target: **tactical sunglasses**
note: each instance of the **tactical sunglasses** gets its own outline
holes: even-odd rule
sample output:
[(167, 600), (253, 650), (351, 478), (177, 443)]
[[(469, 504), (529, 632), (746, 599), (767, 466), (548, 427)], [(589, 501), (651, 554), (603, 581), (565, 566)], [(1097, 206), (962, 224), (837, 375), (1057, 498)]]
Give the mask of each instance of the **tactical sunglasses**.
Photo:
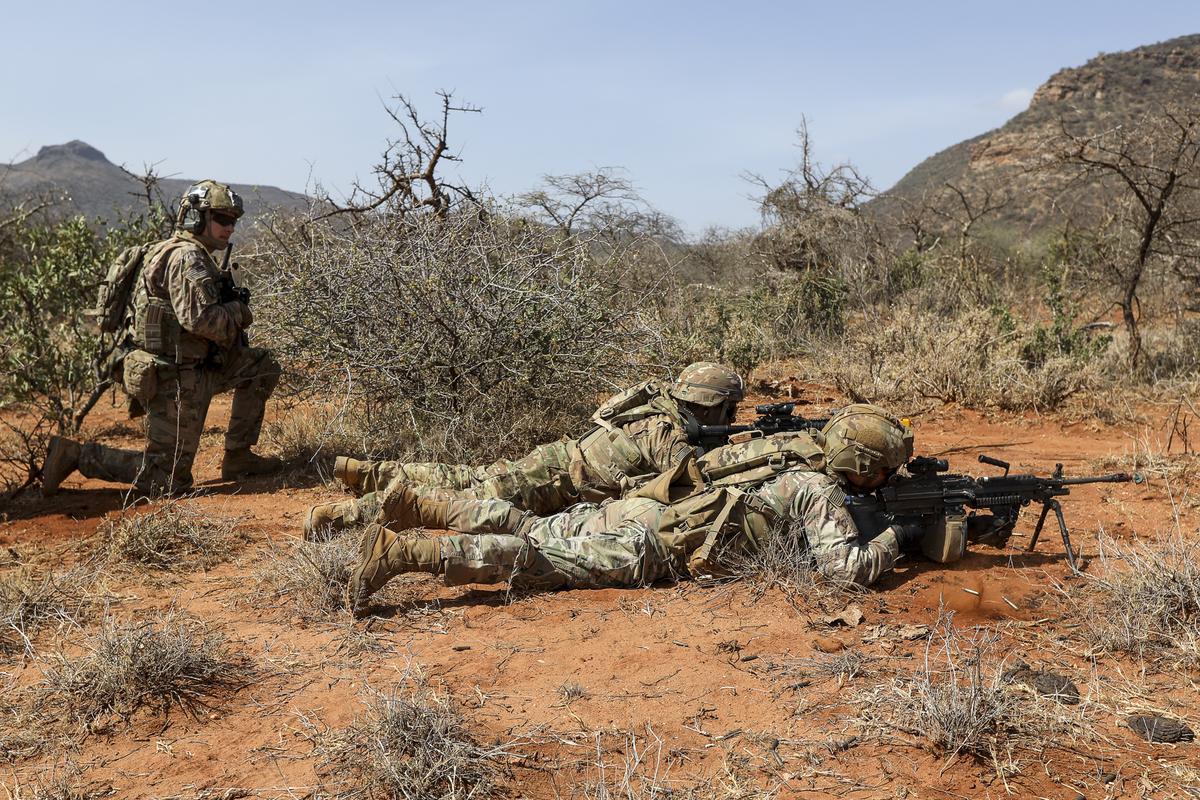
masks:
[(222, 214), (214, 213), (212, 217), (215, 222), (223, 226), (227, 226), (231, 227), (237, 225), (237, 218)]

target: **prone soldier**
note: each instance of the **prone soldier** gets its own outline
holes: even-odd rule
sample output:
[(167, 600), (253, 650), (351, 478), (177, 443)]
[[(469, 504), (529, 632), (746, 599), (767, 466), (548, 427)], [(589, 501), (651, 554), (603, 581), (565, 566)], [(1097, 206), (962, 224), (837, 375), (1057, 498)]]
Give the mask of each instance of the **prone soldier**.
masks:
[(421, 495), (481, 500), (504, 500), (517, 508), (541, 515), (553, 514), (579, 502), (597, 503), (628, 493), (660, 473), (669, 472), (694, 452), (693, 433), (703, 425), (723, 425), (732, 421), (745, 390), (741, 376), (726, 366), (700, 361), (686, 367), (675, 381), (647, 380), (612, 397), (594, 413), (590, 430), (578, 439), (565, 438), (545, 444), (518, 460), (502, 460), (486, 466), (385, 461), (369, 462), (339, 457), (335, 463), (335, 475), (354, 491), (364, 494), (360, 499), (314, 506), (305, 518), (304, 537), (315, 539), (355, 524), (396, 522), (387, 514), (402, 487)]
[(427, 525), (459, 532), (446, 537), (405, 537), (377, 523), (367, 527), (360, 543), (360, 561), (350, 577), (348, 604), (356, 617), (366, 614), (371, 596), (391, 578), (406, 571), (440, 575), (447, 585), (506, 582), (520, 590), (643, 586), (658, 580), (726, 572), (730, 559), (759, 550), (768, 536), (802, 535), (818, 571), (835, 582), (867, 586), (893, 567), (903, 547), (923, 537), (921, 526), (890, 524), (878, 530), (863, 530), (846, 509), (846, 494), (876, 489), (912, 456), (912, 429), (876, 406), (857, 404), (838, 412), (820, 433), (786, 433), (719, 448), (692, 462), (690, 458), (628, 497), (599, 505), (584, 503), (552, 516), (539, 516), (506, 501), (424, 497), (402, 486), (393, 496), (390, 514), (396, 529)]

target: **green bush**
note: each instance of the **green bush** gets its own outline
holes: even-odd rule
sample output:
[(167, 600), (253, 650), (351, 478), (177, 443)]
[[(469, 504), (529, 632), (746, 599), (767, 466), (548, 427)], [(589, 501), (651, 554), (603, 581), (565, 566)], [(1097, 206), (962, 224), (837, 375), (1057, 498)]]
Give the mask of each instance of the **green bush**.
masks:
[(82, 407), (96, 382), (93, 366), (99, 345), (93, 324), (86, 312), (95, 305), (98, 285), (115, 255), (130, 244), (156, 238), (163, 231), (161, 218), (135, 215), (108, 226), (79, 217), (57, 220), (33, 220), (9, 227), (0, 247), (0, 405), (14, 413), (4, 416), (5, 435), (0, 450), (0, 492), (11, 493), (32, 482), (46, 441), (52, 433), (72, 433), (77, 428)]

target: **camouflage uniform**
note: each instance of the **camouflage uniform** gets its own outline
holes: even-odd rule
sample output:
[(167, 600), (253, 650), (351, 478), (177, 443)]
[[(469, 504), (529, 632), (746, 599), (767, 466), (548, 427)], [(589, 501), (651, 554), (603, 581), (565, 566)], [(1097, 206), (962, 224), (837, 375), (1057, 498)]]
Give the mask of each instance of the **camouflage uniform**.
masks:
[(596, 503), (623, 495), (661, 473), (670, 471), (695, 451), (687, 430), (698, 423), (686, 404), (712, 405), (727, 403), (731, 410), (742, 397), (741, 379), (728, 368), (704, 362), (689, 366), (675, 383), (653, 380), (636, 385), (610, 399), (592, 415), (593, 428), (579, 439), (564, 439), (537, 447), (533, 452), (515, 461), (502, 460), (483, 467), (434, 463), (357, 462), (347, 483), (366, 494), (361, 500), (339, 505), (339, 519), (348, 524), (373, 521), (386, 525), (394, 521), (385, 514), (375, 515), (375, 508), (388, 509), (390, 495), (403, 485), (428, 496), (467, 499), (500, 499), (543, 516), (582, 502)]
[[(804, 535), (816, 569), (828, 579), (844, 584), (869, 585), (893, 566), (900, 552), (900, 534), (892, 528), (860, 531), (844, 505), (845, 489), (838, 479), (824, 473), (821, 437), (800, 432), (714, 450), (693, 466), (687, 463), (662, 479), (660, 487), (645, 486), (643, 493), (663, 497), (662, 488), (699, 479), (706, 487), (670, 504), (648, 496), (633, 496), (599, 505), (581, 504), (551, 517), (539, 517), (500, 500), (446, 502), (444, 523), (458, 534), (437, 539), (437, 560), (418, 567), (442, 575), (447, 585), (509, 581), (514, 588), (534, 590), (641, 586), (663, 578), (722, 574), (732, 557), (754, 553), (769, 536)], [(394, 574), (415, 569), (404, 538), (378, 526), (364, 536), (363, 564), (354, 577), (365, 590), (352, 586), (352, 595), (363, 599)]]
[(239, 300), (220, 303), (220, 270), (210, 253), (192, 233), (181, 232), (149, 249), (134, 298), (136, 350), (125, 357), (123, 387), (147, 410), (147, 444), (143, 453), (91, 443), (83, 444), (78, 467), (85, 476), (132, 484), (141, 493), (186, 491), (193, 484), (192, 467), (212, 396), (233, 389), (233, 405), (225, 441), (226, 451), (245, 450), (258, 442), (266, 403), (278, 381), (281, 368), (268, 350), (243, 346), (238, 339), (253, 319), (250, 309)]

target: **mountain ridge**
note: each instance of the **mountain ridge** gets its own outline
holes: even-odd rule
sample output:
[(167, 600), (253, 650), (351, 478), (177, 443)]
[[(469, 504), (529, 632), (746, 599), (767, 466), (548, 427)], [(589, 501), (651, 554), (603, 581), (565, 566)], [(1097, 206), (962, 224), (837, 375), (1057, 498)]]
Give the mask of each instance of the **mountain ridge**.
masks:
[[(20, 162), (0, 165), (0, 197), (21, 198), (43, 195), (60, 195), (64, 197), (60, 208), (68, 213), (81, 214), (89, 218), (110, 219), (145, 208), (145, 189), (141, 182), (108, 159), (101, 150), (86, 142), (76, 139), (65, 143), (42, 146), (33, 157)], [(248, 219), (270, 209), (306, 209), (310, 201), (306, 195), (272, 186), (234, 182), (230, 185), (246, 199)], [(158, 181), (158, 189), (167, 205), (173, 208), (189, 185), (205, 178), (190, 179), (164, 178)]]
[(1040, 156), (1040, 145), (1064, 123), (1074, 134), (1094, 134), (1112, 126), (1133, 123), (1144, 114), (1171, 103), (1196, 103), (1200, 92), (1200, 34), (1190, 34), (1124, 51), (1100, 54), (1082, 65), (1057, 70), (1035, 91), (1027, 108), (998, 127), (944, 148), (919, 163), (869, 205), (882, 216), (896, 215), (902, 206), (919, 204), (948, 183), (970, 192), (1002, 184), (1013, 197), (1023, 200), (999, 214), (1000, 226), (1018, 226), (1032, 232), (1055, 223), (1054, 198), (1048, 195), (1047, 181), (1026, 170)]

